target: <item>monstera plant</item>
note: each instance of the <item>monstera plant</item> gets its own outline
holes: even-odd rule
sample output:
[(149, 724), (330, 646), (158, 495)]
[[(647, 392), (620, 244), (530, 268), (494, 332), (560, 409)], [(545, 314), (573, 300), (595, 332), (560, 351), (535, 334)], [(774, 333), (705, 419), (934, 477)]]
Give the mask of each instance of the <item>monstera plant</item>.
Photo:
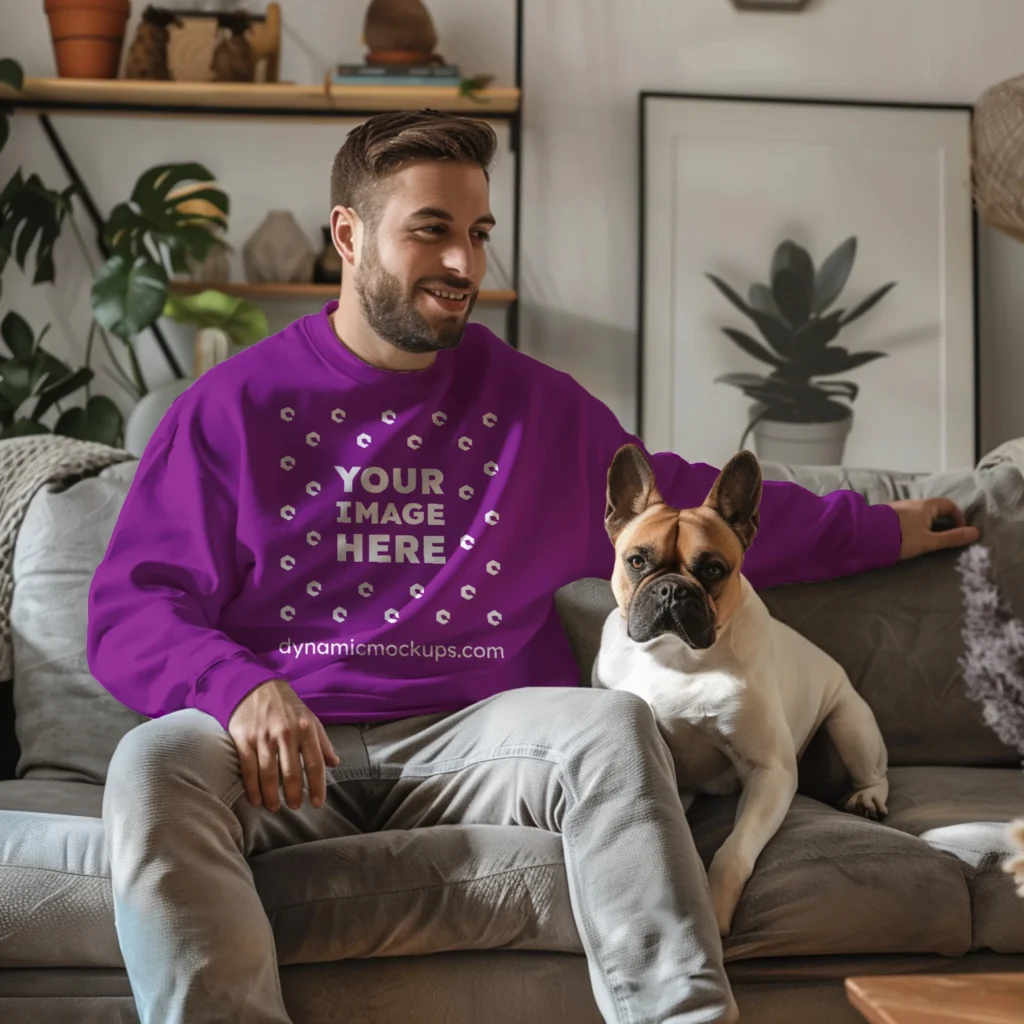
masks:
[[(84, 366), (73, 370), (41, 347), (49, 324), (36, 333), (22, 317), (10, 311), (1, 319), (0, 333), (7, 353), (0, 349), (0, 439), (24, 434), (52, 432), (112, 444), (120, 443), (125, 420), (115, 403), (105, 396), (89, 394), (94, 372), (89, 365), (95, 340), (98, 336), (109, 358), (104, 368), (135, 402), (148, 392), (134, 346), (135, 339), (162, 315), (168, 303), (170, 274), (187, 272), (190, 259), (200, 264), (220, 241), (212, 228), (225, 226), (229, 207), (228, 197), (214, 185), (211, 173), (199, 163), (166, 164), (148, 169), (138, 179), (128, 200), (115, 206), (102, 228), (106, 260), (97, 266), (74, 218), (75, 185), (58, 192), (47, 187), (37, 174), (14, 173), (0, 192), (0, 276), (10, 258), (38, 284), (55, 282), (53, 250), (66, 225), (93, 277), (91, 300), (93, 318), (88, 331)], [(22, 72), (16, 61), (0, 59), (0, 85), (16, 90), (22, 88)], [(0, 93), (0, 150), (9, 136), (9, 124)], [(41, 421), (52, 405), (59, 415), (52, 429)], [(115, 351), (111, 336), (121, 341), (127, 370)], [(85, 392), (82, 405), (73, 404), (79, 390)], [(203, 211), (197, 213), (195, 200), (205, 200)]]
[[(850, 379), (833, 379), (886, 356), (880, 351), (853, 352), (835, 343), (844, 328), (873, 309), (895, 285), (894, 281), (877, 288), (850, 308), (835, 308), (848, 281), (857, 253), (857, 237), (847, 238), (816, 268), (808, 251), (789, 239), (781, 243), (773, 253), (769, 283), (753, 283), (744, 298), (716, 274), (707, 275), (720, 292), (752, 323), (759, 337), (735, 327), (722, 327), (723, 333), (744, 352), (770, 369), (767, 373), (739, 372), (720, 375), (715, 381), (734, 386), (753, 400), (750, 417), (739, 444), (741, 448), (753, 430), (761, 457), (794, 462), (793, 450), (773, 451), (765, 442), (772, 432), (760, 427), (781, 424), (795, 426), (812, 440), (823, 429), (840, 443), (831, 445), (832, 457), (824, 456), (817, 461), (839, 461), (852, 418), (851, 403), (858, 397), (859, 385)], [(793, 429), (777, 431), (793, 438)]]

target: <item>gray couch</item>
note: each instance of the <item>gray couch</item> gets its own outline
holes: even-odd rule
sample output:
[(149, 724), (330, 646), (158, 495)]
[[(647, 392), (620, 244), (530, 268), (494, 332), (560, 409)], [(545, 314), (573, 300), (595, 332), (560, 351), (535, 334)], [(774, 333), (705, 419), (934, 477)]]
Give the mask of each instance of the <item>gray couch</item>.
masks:
[[(962, 613), (955, 555), (938, 555), (855, 578), (765, 592), (772, 610), (839, 658), (880, 719), (892, 762), (890, 815), (883, 825), (846, 815), (828, 805), (843, 789), (842, 771), (824, 736), (815, 741), (801, 765), (801, 792), (745, 892), (725, 951), (744, 1024), (861, 1020), (844, 999), (843, 978), (855, 973), (1014, 970), (1024, 967), (1024, 905), (1000, 865), (1010, 852), (1004, 823), (1024, 813), (1024, 780), (1017, 757), (983, 725), (979, 707), (964, 696), (958, 664)], [(535, 1024), (599, 1024), (568, 899), (558, 836), (531, 829), (457, 827), (326, 841), (253, 859), (253, 873), (275, 931), (286, 999), (296, 1024)], [(12, 1024), (137, 1020), (116, 939), (100, 811), (106, 765), (120, 737), (140, 720), (102, 691), (88, 673), (83, 642), (89, 578), (104, 550), (136, 464), (129, 461), (67, 486), (47, 485), (36, 494), (18, 535), (15, 555), (13, 716), (20, 752), (14, 777), (0, 783), (0, 1020)], [(952, 494), (984, 530), (1001, 584), (1017, 608), (1024, 607), (1024, 482), (1014, 451), (988, 458), (978, 471), (923, 478), (767, 468), (769, 476), (793, 476), (819, 491), (852, 485), (876, 501), (909, 494)], [(610, 594), (606, 583), (589, 579), (556, 596), (586, 680)], [(705, 864), (731, 827), (735, 798), (698, 800), (689, 817)], [(15, 739), (3, 735), (1, 747), (10, 755)]]

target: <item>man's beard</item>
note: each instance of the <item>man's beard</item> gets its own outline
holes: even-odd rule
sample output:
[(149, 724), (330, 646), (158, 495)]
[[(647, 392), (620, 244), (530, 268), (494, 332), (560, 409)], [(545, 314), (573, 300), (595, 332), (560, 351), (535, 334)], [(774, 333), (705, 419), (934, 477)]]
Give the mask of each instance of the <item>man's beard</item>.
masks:
[(477, 300), (477, 291), (468, 281), (457, 282), (452, 279), (436, 280), (438, 288), (448, 287), (453, 291), (471, 291), (465, 313), (448, 315), (438, 326), (433, 326), (415, 306), (413, 297), (407, 295), (400, 280), (386, 270), (380, 263), (375, 243), (371, 243), (364, 247), (364, 257), (355, 282), (363, 314), (367, 322), (377, 335), (401, 350), (412, 353), (424, 353), (456, 348), (461, 342), (469, 316)]

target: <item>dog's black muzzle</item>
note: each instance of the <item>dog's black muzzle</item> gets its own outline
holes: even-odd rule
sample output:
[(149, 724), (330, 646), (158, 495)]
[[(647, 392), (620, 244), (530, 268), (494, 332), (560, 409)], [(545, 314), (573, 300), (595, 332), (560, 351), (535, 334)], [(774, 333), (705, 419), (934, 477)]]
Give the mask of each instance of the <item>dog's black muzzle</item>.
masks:
[(627, 633), (633, 641), (643, 643), (667, 633), (676, 635), (691, 648), (701, 650), (709, 648), (715, 641), (715, 621), (705, 591), (694, 583), (677, 574), (666, 574), (643, 585), (635, 594), (631, 603), (627, 620)]

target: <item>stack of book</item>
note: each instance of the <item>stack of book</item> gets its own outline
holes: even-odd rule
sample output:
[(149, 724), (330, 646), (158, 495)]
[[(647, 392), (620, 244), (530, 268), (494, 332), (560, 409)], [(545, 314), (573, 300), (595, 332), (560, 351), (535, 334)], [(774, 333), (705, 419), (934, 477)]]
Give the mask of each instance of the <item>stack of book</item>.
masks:
[(371, 85), (422, 86), (457, 87), (461, 79), (459, 66), (446, 64), (402, 65), (338, 64), (335, 69), (332, 81), (334, 85)]

